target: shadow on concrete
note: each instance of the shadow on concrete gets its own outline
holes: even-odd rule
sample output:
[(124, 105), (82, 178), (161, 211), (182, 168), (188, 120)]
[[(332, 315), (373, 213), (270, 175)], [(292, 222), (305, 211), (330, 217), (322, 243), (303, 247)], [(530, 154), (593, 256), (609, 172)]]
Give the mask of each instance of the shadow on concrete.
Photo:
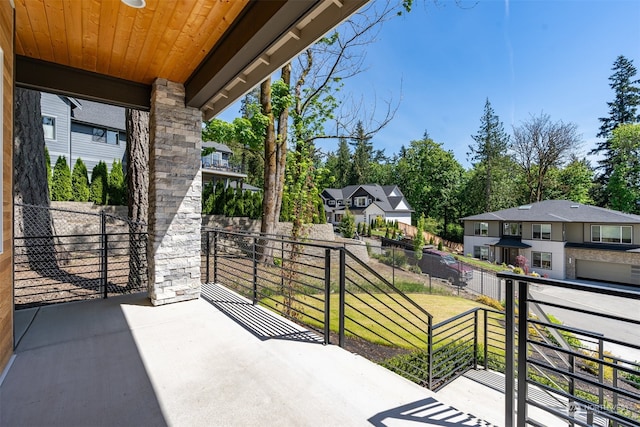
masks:
[(367, 420), (376, 427), (385, 427), (389, 425), (398, 425), (398, 421), (407, 421), (430, 426), (448, 426), (452, 427), (473, 426), (492, 426), (492, 424), (481, 420), (472, 415), (463, 412), (449, 406), (441, 403), (434, 398), (430, 397), (425, 399), (417, 401), (388, 410), (379, 413)]
[(0, 426), (32, 425), (70, 426), (75, 425), (143, 425), (166, 426), (166, 421), (121, 306), (125, 304), (149, 305), (143, 294), (108, 299), (43, 307), (38, 310), (37, 314), (28, 318), (29, 324), (24, 327), (24, 333), (16, 350), (16, 357), (0, 388)]
[(202, 285), (201, 294), (202, 298), (211, 304), (246, 330), (262, 341), (273, 339), (277, 339), (316, 343), (323, 344), (322, 337), (291, 322), (287, 322), (263, 308), (253, 305), (251, 301), (219, 285), (210, 283)]

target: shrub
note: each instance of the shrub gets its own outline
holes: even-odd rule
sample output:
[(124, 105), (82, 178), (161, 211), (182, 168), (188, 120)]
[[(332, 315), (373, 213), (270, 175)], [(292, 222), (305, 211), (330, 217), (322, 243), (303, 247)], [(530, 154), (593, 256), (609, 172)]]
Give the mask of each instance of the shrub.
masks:
[(50, 197), (51, 197), (52, 189), (52, 177), (51, 162), (49, 153), (47, 148), (45, 145), (45, 161), (46, 171), (47, 183)]
[(81, 202), (88, 202), (90, 194), (89, 188), (88, 173), (86, 166), (82, 160), (78, 158), (74, 166), (72, 176), (72, 186), (73, 200)]
[(57, 160), (54, 168), (52, 180), (52, 185), (51, 200), (56, 201), (69, 201), (73, 199), (71, 174), (65, 156), (60, 156)]
[(340, 222), (339, 229), (343, 237), (348, 238), (354, 238), (356, 228), (355, 223), (355, 216), (347, 209)]
[(115, 159), (112, 165), (111, 171), (108, 176), (108, 187), (107, 191), (108, 195), (108, 203), (111, 205), (127, 205), (127, 193), (123, 170), (121, 161)]
[(439, 251), (442, 251), (443, 249), (443, 244), (441, 240), (438, 242), (438, 246), (437, 247)]
[(498, 301), (487, 296), (483, 295), (476, 297), (475, 301), (480, 303), (491, 307), (497, 310), (504, 311), (505, 307)]
[(105, 205), (107, 201), (107, 181), (108, 175), (106, 163), (101, 161), (93, 168), (92, 173), (90, 191), (90, 201), (100, 205)]

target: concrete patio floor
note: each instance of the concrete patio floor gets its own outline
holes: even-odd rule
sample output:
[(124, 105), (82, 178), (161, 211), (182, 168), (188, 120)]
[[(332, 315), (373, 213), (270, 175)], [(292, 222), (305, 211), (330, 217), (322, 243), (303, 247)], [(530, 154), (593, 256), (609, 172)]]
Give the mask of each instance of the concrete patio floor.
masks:
[(446, 387), (441, 394), (435, 394), (359, 356), (332, 345), (321, 345), (318, 337), (218, 286), (204, 285), (203, 299), (153, 308), (143, 294), (24, 310), (16, 313), (18, 347), (15, 358), (0, 387), (0, 426), (7, 426), (318, 426), (399, 425), (475, 426), (503, 424), (503, 404), (496, 400), (500, 394), (465, 378)]

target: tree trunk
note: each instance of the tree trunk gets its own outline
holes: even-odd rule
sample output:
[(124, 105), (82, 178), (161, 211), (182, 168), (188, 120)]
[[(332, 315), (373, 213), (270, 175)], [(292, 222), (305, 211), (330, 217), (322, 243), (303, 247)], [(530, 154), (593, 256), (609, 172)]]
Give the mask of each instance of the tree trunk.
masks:
[(127, 168), (126, 176), (128, 193), (128, 212), (130, 233), (129, 238), (129, 274), (127, 288), (132, 289), (138, 289), (146, 284), (147, 278), (146, 268), (147, 264), (145, 253), (147, 241), (146, 236), (148, 217), (148, 200), (149, 178), (148, 168), (149, 160), (149, 112), (130, 109), (125, 109), (126, 120), (127, 142), (126, 148)]
[[(288, 129), (289, 109), (285, 107), (280, 114), (278, 120), (278, 124), (276, 146), (276, 195), (275, 216), (277, 220), (279, 220), (282, 203), (283, 192), (284, 188), (285, 178), (287, 150), (287, 137)], [(290, 86), (291, 68), (291, 64), (289, 63), (282, 67), (281, 78), (288, 88)]]
[[(268, 119), (264, 144), (265, 155), (264, 176), (263, 211), (261, 225), (261, 233), (266, 234), (275, 234), (276, 225), (279, 218), (277, 215), (279, 209), (276, 205), (277, 201), (276, 185), (277, 167), (276, 139), (274, 121), (271, 102), (271, 79), (267, 78), (261, 85), (260, 92), (260, 100), (262, 108), (262, 112)], [(263, 242), (260, 249), (260, 261), (268, 264), (273, 257), (273, 249), (266, 246)]]
[(44, 149), (45, 145), (40, 102), (41, 96), (39, 92), (20, 88), (15, 88), (14, 151), (13, 166), (14, 172), (15, 232), (16, 238), (24, 237), (28, 261), (31, 269), (43, 275), (49, 276), (58, 270), (58, 265), (52, 231), (52, 222), (49, 208), (50, 204), (46, 170), (51, 165), (46, 165)]

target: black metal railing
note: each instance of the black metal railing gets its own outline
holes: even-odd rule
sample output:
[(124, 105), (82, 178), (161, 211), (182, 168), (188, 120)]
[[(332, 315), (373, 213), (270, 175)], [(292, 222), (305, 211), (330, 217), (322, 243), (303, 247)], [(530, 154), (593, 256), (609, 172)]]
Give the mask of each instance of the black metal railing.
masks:
[(100, 298), (145, 290), (147, 282), (147, 233), (145, 224), (104, 213), (84, 212), (40, 206), (16, 204), (16, 231), (14, 237), (14, 297), (16, 309), (26, 308), (55, 303)]
[[(506, 385), (505, 425), (509, 426), (542, 425), (532, 414), (534, 410), (552, 416), (565, 425), (592, 426), (640, 426), (640, 334), (635, 334), (636, 340), (614, 338), (617, 332), (627, 329), (632, 335), (640, 329), (640, 321), (635, 311), (620, 308), (630, 301), (640, 301), (640, 292), (636, 289), (594, 284), (583, 284), (504, 273), (498, 273), (507, 282), (506, 345)], [(572, 293), (592, 296), (590, 308), (582, 304), (568, 303), (558, 299), (533, 298), (532, 286), (552, 286)], [(615, 314), (598, 309), (598, 300), (605, 296), (615, 298), (620, 307)], [(555, 396), (561, 405), (547, 405), (535, 398), (535, 392), (541, 390)], [(545, 315), (540, 316), (537, 307), (545, 307), (544, 311), (561, 310), (565, 313), (562, 324)], [(597, 324), (605, 321), (613, 323), (613, 328), (597, 328)], [(561, 340), (551, 338), (561, 336)]]
[(203, 229), (203, 257), (202, 274), (205, 282), (219, 283), (235, 291), (249, 299), (315, 331), (323, 337), (325, 343), (334, 343), (382, 364), (388, 368), (426, 387), (438, 389), (468, 370), (481, 365), (504, 364), (503, 312), (477, 309), (436, 325), (428, 309), (419, 303), (419, 294), (429, 292), (427, 283), (407, 284), (399, 281), (396, 286), (388, 280), (381, 263), (374, 269), (350, 250), (338, 243), (334, 246), (327, 243), (294, 241), (288, 238), (214, 229)]

